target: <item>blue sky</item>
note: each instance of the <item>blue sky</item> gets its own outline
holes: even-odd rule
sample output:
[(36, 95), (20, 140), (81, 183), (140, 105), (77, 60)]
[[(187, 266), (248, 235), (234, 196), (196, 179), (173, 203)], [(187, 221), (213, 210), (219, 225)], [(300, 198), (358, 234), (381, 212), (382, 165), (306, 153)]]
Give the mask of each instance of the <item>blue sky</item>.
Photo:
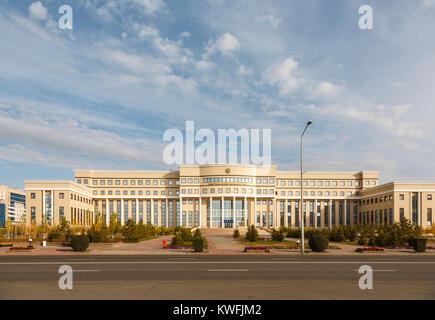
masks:
[[(179, 0), (71, 1), (24, 1), (0, 0), (0, 184), (22, 187), (24, 179), (72, 179), (74, 168), (111, 169), (162, 169), (163, 132), (170, 128), (184, 128), (186, 120), (194, 120), (196, 128), (245, 128), (272, 129), (272, 162), (283, 170), (298, 170), (299, 135), (308, 118), (314, 121), (305, 139), (305, 170), (379, 170), (383, 182), (394, 179), (435, 179), (435, 0), (359, 1), (291, 1), (223, 0), (183, 1)], [(360, 30), (358, 8), (364, 4), (373, 6), (374, 30)], [(63, 3), (73, 7), (73, 30), (60, 30), (58, 9)]]

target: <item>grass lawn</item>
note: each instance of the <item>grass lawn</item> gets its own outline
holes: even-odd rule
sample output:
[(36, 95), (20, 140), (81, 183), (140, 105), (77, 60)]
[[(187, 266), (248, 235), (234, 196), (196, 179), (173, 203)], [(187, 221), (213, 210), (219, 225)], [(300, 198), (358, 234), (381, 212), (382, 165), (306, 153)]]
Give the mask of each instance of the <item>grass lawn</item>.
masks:
[(253, 247), (267, 247), (273, 249), (281, 249), (296, 248), (298, 244), (294, 241), (288, 240), (278, 241), (259, 239), (253, 242), (243, 239), (239, 240), (243, 245)]

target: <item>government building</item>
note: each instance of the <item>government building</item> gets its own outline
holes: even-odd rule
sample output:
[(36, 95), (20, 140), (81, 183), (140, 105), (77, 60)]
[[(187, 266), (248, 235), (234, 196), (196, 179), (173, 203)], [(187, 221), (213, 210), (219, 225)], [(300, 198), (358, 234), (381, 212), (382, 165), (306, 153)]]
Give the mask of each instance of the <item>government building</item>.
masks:
[[(130, 219), (139, 223), (170, 227), (177, 226), (212, 228), (233, 228), (239, 226), (255, 225), (259, 227), (299, 227), (301, 214), (306, 228), (329, 228), (340, 225), (383, 224), (392, 224), (406, 217), (415, 225), (426, 227), (433, 225), (435, 182), (392, 182), (379, 185), (377, 171), (341, 172), (304, 172), (302, 187), (300, 183), (300, 171), (277, 171), (275, 166), (232, 165), (183, 165), (176, 170), (158, 171), (113, 171), (75, 170), (75, 181), (25, 181), (26, 224), (39, 224), (43, 222), (56, 226), (63, 216), (73, 225), (89, 227), (100, 213), (108, 225), (112, 214), (116, 215), (118, 221), (122, 226)], [(301, 189), (303, 193), (303, 200), (301, 204)]]

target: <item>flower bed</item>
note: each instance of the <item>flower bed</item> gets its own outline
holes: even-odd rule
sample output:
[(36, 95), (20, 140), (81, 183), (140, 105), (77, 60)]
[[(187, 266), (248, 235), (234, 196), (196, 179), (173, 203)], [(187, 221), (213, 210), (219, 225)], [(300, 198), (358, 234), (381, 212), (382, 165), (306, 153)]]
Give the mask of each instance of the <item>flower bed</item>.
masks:
[[(193, 245), (187, 246), (181, 246), (171, 245), (168, 245), (162, 249), (192, 249), (194, 248)], [(205, 249), (209, 248), (207, 247), (209, 246), (204, 246)]]
[(270, 250), (266, 247), (245, 247), (244, 252), (248, 252), (249, 250), (256, 251), (261, 251), (270, 252)]
[(8, 249), (14, 251), (26, 250), (30, 250), (35, 249), (33, 246), (28, 246), (26, 247), (12, 247)]
[(383, 252), (384, 250), (383, 248), (373, 247), (365, 247), (361, 248), (357, 248), (355, 251), (356, 252)]

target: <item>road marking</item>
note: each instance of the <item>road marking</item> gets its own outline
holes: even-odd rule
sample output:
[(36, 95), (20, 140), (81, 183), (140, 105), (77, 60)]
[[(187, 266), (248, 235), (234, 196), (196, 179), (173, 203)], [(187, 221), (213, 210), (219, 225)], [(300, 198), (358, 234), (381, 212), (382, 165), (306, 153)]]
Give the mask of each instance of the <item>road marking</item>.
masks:
[(65, 260), (72, 261), (92, 261), (96, 260), (93, 258), (89, 258), (91, 259), (67, 259)]
[[(371, 270), (374, 272), (395, 272), (398, 270)], [(359, 270), (355, 270), (353, 271), (359, 272)]]
[[(371, 263), (369, 264), (435, 264), (435, 261), (429, 261), (425, 262), (421, 261), (402, 261), (396, 261), (392, 262), (388, 261), (357, 261), (353, 262), (349, 261), (323, 261), (325, 262), (317, 261), (316, 262), (310, 261), (104, 261), (100, 262), (96, 261), (85, 261), (83, 262), (73, 261), (67, 263), (72, 265), (76, 264), (83, 265), (95, 265), (114, 264), (112, 265), (123, 264), (354, 264), (358, 265)], [(0, 262), (0, 265), (60, 265), (65, 264), (65, 261), (57, 261), (52, 262)]]
[(73, 272), (100, 272), (100, 270), (73, 270)]
[(294, 261), (301, 260), (298, 258), (272, 258), (272, 260), (285, 261), (290, 261), (290, 260)]
[(246, 272), (249, 270), (247, 269), (210, 269), (207, 271), (212, 272)]
[(398, 258), (370, 258), (371, 260), (386, 261), (398, 261)]
[(168, 258), (168, 260), (198, 260), (195, 258)]

